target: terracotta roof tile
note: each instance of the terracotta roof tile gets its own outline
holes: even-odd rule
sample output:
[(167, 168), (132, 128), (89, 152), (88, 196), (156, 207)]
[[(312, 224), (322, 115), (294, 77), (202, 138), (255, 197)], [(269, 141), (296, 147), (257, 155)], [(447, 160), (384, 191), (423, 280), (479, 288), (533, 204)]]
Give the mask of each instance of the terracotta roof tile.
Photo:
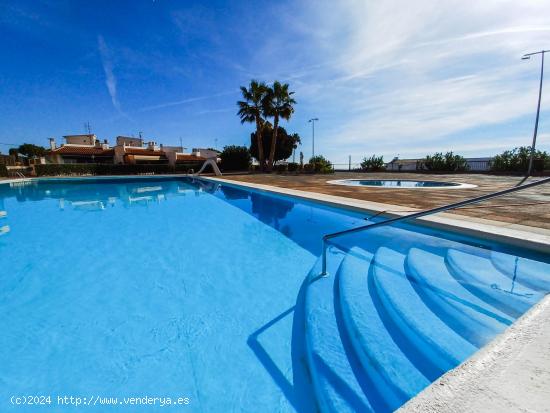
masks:
[(77, 155), (95, 155), (110, 156), (114, 155), (114, 149), (105, 149), (93, 147), (64, 146), (63, 146), (51, 151), (52, 154)]

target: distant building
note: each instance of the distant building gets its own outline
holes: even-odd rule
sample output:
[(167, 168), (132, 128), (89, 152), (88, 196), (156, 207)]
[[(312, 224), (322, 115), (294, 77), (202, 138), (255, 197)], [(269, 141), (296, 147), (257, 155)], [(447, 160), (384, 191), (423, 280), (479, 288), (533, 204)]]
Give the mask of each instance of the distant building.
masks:
[(386, 170), (391, 171), (415, 171), (420, 168), (420, 164), (423, 159), (400, 159), (396, 156), (393, 160), (386, 164)]
[(50, 149), (46, 156), (49, 162), (62, 164), (71, 163), (113, 163), (114, 157), (114, 150), (110, 148), (106, 139), (102, 144), (95, 134), (86, 134), (84, 135), (64, 135), (65, 143), (58, 147), (56, 145), (55, 138), (50, 138)]
[(143, 147), (143, 140), (144, 139), (140, 138), (121, 136), (117, 136), (116, 139), (116, 145), (119, 146), (142, 147)]
[[(394, 159), (385, 165), (387, 171), (408, 171), (425, 170), (423, 163), (424, 159), (400, 159), (396, 156)], [(473, 171), (489, 171), (491, 168), (492, 157), (475, 157), (473, 158), (465, 158), (468, 170)]]
[(47, 158), (50, 163), (103, 163), (126, 164), (163, 164), (175, 166), (179, 164), (191, 164), (196, 163), (199, 167), (208, 157), (217, 157), (218, 152), (205, 149), (193, 149), (193, 153), (183, 153), (186, 148), (179, 146), (165, 146), (154, 141), (144, 142), (142, 138), (138, 138), (123, 136), (116, 136), (116, 146), (110, 147), (106, 139), (102, 144), (95, 134), (86, 134), (82, 135), (68, 135), (64, 136), (65, 143), (57, 147), (54, 137), (50, 139), (50, 149), (47, 154)]
[(198, 148), (193, 148), (192, 151), (192, 155), (193, 155), (207, 159), (214, 158), (218, 158), (220, 154), (220, 152), (216, 150), (212, 149)]
[(478, 157), (474, 158), (465, 158), (468, 166), (469, 171), (488, 171), (491, 169), (491, 165), (493, 158), (494, 157)]

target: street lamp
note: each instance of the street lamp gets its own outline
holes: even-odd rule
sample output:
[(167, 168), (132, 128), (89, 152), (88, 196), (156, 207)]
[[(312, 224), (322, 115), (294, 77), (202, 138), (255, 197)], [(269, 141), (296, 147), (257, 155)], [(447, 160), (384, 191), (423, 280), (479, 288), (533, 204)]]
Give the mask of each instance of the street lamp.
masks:
[(538, 127), (541, 99), (543, 79), (544, 63), (544, 54), (550, 50), (541, 50), (541, 51), (525, 54), (522, 58), (522, 60), (529, 60), (532, 55), (541, 54), (541, 69), (538, 100), (534, 132), (530, 156), (529, 164), (527, 172), (527, 176), (530, 176), (532, 172), (535, 149)]
[(312, 157), (315, 157), (315, 129), (314, 124), (315, 126), (315, 121), (316, 121), (320, 120), (317, 118), (313, 118), (308, 121), (310, 123), (312, 123)]

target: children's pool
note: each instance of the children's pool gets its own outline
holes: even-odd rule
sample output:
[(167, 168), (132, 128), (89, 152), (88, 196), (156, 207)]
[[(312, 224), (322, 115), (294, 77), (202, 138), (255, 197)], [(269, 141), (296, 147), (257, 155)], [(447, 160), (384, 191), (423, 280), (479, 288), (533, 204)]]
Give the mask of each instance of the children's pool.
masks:
[[(367, 214), (200, 179), (146, 177), (131, 179), (47, 179), (0, 186), (0, 288), (0, 411), (60, 411), (58, 396), (80, 397), (82, 403), (96, 404), (96, 411), (166, 412), (160, 405), (187, 398), (189, 403), (172, 411), (202, 412), (391, 411), (443, 373), (458, 364), (519, 317), (548, 290), (548, 256), (410, 224), (384, 228), (348, 237), (329, 253), (332, 277), (317, 278), (322, 235), (366, 224)], [(37, 407), (12, 405), (11, 396), (49, 396), (53, 404)], [(130, 398), (166, 398), (153, 405), (128, 405)], [(83, 406), (63, 405), (63, 411), (83, 411)], [(108, 398), (116, 398), (116, 406), (104, 405)], [(367, 320), (373, 330), (363, 329)]]

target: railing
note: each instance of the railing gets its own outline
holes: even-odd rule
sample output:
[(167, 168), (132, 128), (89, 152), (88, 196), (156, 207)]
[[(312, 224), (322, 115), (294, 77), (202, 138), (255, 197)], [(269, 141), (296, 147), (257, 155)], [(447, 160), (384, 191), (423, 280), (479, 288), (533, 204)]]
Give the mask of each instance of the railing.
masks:
[(499, 197), (504, 195), (540, 185), (550, 182), (550, 178), (546, 178), (534, 182), (481, 196), (431, 209), (403, 216), (398, 217), (375, 223), (333, 233), (323, 236), (322, 265), (322, 269), (321, 276), (327, 276), (327, 252), (329, 240), (338, 237), (391, 224), (398, 222), (422, 217), (449, 210), (455, 209), (463, 206), (478, 203), (493, 198)]

